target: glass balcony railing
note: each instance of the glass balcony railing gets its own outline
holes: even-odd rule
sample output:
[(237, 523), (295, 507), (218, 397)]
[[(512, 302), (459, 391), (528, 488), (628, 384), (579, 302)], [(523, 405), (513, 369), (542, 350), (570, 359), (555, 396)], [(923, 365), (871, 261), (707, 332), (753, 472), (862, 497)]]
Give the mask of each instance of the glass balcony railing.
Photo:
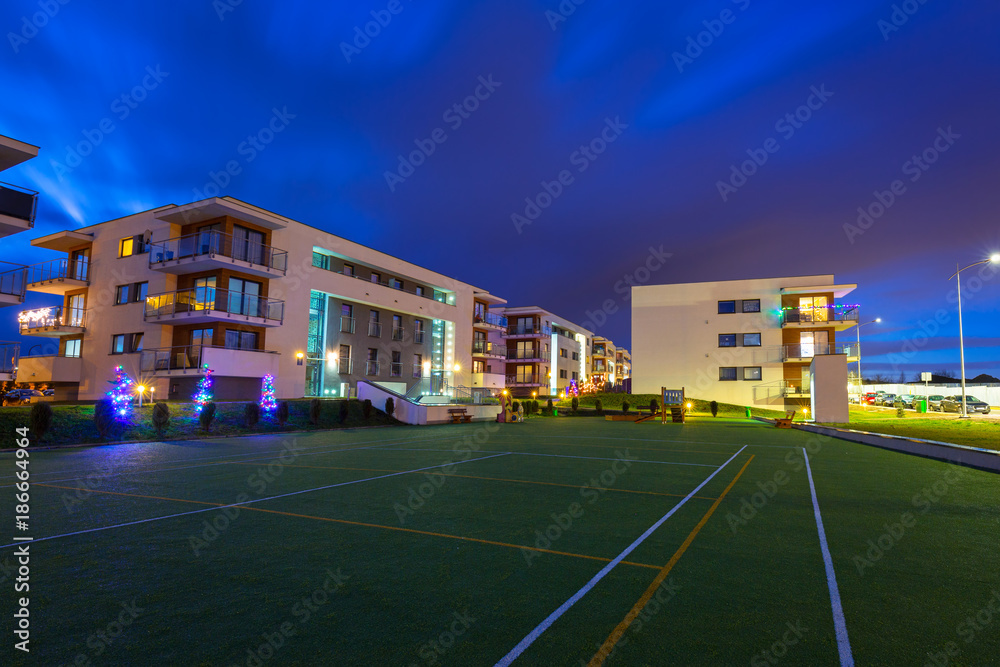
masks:
[(508, 321), (505, 316), (494, 313), (487, 312), (482, 315), (474, 315), (474, 324), (482, 324), (504, 328), (508, 327)]
[(28, 267), (23, 266), (6, 262), (0, 262), (0, 290), (0, 294), (15, 296), (23, 299), (27, 282)]
[(542, 359), (542, 352), (537, 349), (522, 349), (508, 348), (507, 353), (507, 360), (517, 360)]
[(37, 206), (37, 192), (5, 183), (0, 183), (0, 215), (4, 215), (24, 221), (33, 227)]
[(167, 317), (180, 314), (197, 313), (217, 313), (229, 316), (244, 316), (248, 318), (259, 318), (279, 323), (283, 322), (284, 302), (246, 293), (214, 288), (195, 288), (147, 296), (144, 307), (144, 318), (149, 319)]
[(28, 284), (35, 284), (58, 280), (74, 280), (82, 282), (89, 282), (89, 260), (85, 258), (70, 259), (65, 257), (28, 266)]
[(551, 327), (538, 324), (517, 324), (508, 326), (507, 331), (507, 336), (526, 335), (540, 335), (549, 336), (553, 333)]
[(539, 385), (543, 384), (543, 380), (540, 374), (519, 374), (515, 375), (506, 375), (506, 382), (507, 386)]
[(805, 323), (821, 325), (824, 323), (857, 322), (859, 317), (859, 309), (855, 306), (835, 306), (834, 307), (796, 308), (782, 310), (781, 322), (783, 325), (789, 323)]
[(496, 345), (488, 341), (473, 341), (473, 346), (472, 350), (473, 354), (503, 358), (507, 357), (508, 349), (504, 346)]
[(21, 334), (27, 334), (36, 329), (59, 328), (85, 328), (87, 310), (79, 308), (48, 307), (29, 311), (22, 311), (18, 316), (19, 329)]
[(287, 252), (264, 244), (254, 242), (217, 231), (205, 231), (157, 242), (149, 242), (149, 263), (151, 267), (168, 261), (206, 256), (219, 256), (270, 269), (284, 274), (287, 268)]

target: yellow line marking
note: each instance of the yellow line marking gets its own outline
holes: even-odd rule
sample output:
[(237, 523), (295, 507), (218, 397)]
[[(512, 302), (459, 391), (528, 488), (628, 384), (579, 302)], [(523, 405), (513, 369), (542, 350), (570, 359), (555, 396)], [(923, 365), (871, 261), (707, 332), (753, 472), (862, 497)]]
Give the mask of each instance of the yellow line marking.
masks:
[[(241, 505), (238, 509), (300, 518), (304, 518), (340, 524), (383, 529), (490, 545), (532, 551), (605, 562), (611, 562), (609, 558), (545, 549), (503, 542), (447, 534), (393, 526), (300, 514)], [(221, 503), (173, 498), (98, 490), (89, 490), (93, 493), (150, 499), (224, 507), (231, 506)], [(658, 570), (660, 566), (626, 561), (621, 561), (622, 564), (644, 568)], [(69, 487), (40, 483), (34, 485), (74, 491), (80, 487)]]
[[(527, 480), (473, 476), (450, 473), (434, 473), (442, 476), (481, 480), (552, 486), (579, 489), (583, 486)], [(360, 471), (377, 472), (393, 472), (398, 473), (407, 471), (383, 469), (360, 468), (323, 466), (309, 466), (289, 464), (282, 464), (282, 467)], [(649, 495), (675, 497), (686, 497), (686, 494), (678, 494), (607, 488), (601, 487), (605, 491)], [(692, 498), (707, 500), (717, 500), (712, 497), (693, 496)], [(232, 462), (238, 465), (256, 465), (249, 462)], [(420, 473), (408, 473), (412, 474), (422, 474)]]
[(587, 667), (600, 667), (610, 654), (616, 644), (627, 629), (644, 608), (684, 553), (746, 469), (755, 456), (751, 455), (747, 462), (705, 514), (632, 608), (605, 641), (589, 663)]

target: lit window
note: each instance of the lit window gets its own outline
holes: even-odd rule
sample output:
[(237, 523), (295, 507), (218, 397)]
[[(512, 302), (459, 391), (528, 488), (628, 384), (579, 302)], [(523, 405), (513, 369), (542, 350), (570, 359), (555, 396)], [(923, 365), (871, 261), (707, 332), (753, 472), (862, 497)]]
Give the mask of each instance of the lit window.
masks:
[(718, 347), (736, 347), (736, 341), (737, 337), (736, 334), (719, 334), (718, 339)]
[(762, 372), (761, 367), (744, 367), (743, 372), (743, 380), (761, 380), (762, 376)]
[(760, 313), (760, 299), (754, 299), (750, 300), (742, 300), (742, 313)]
[(761, 333), (744, 333), (742, 339), (742, 345), (748, 347), (757, 346), (761, 346)]
[(733, 381), (737, 380), (737, 367), (720, 367), (719, 372), (719, 377), (720, 381)]
[(135, 254), (135, 241), (134, 237), (129, 237), (127, 238), (121, 239), (119, 257), (127, 257)]

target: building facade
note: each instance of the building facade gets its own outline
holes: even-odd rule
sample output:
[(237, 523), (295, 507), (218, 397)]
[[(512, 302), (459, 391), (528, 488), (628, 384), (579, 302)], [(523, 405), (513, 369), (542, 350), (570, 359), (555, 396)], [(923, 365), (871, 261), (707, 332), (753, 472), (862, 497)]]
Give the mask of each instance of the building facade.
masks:
[(395, 391), (431, 393), (476, 382), (496, 382), (497, 372), (473, 373), (476, 334), (499, 328), (500, 319), (489, 309), (504, 301), (471, 285), (232, 198), (222, 196), (180, 206), (170, 205), (83, 228), (34, 239), (32, 244), (61, 254), (58, 258), (29, 269), (27, 289), (49, 293), (59, 301), (51, 307), (20, 313), (21, 334), (58, 338), (59, 354), (49, 357), (24, 357), (17, 380), (50, 383), (61, 400), (96, 400), (103, 397), (117, 365), (152, 390), (153, 397), (188, 399), (207, 368), (212, 370), (218, 400), (249, 400), (259, 395), (262, 377), (273, 375), (278, 397), (340, 397), (354, 393), (360, 380), (375, 381)]
[(632, 340), (635, 368), (631, 375), (633, 393), (658, 393), (661, 387), (686, 390), (687, 396), (739, 405), (783, 408), (808, 405), (810, 396), (810, 364), (816, 355), (845, 354), (849, 363), (858, 360), (857, 344), (837, 342), (837, 336), (858, 323), (859, 306), (837, 302), (856, 288), (854, 284), (836, 284), (833, 275), (643, 286), (632, 287)]

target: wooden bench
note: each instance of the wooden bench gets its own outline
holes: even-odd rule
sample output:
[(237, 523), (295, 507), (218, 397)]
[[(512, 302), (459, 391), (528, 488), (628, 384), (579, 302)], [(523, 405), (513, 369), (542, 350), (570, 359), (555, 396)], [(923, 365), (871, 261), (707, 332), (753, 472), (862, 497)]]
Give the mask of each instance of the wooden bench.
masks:
[(786, 418), (775, 418), (775, 427), (778, 428), (790, 429), (791, 427), (792, 421), (796, 413), (797, 412), (793, 410), (786, 411)]
[(470, 423), (472, 420), (472, 416), (468, 414), (465, 408), (450, 408), (448, 411), (453, 423)]

